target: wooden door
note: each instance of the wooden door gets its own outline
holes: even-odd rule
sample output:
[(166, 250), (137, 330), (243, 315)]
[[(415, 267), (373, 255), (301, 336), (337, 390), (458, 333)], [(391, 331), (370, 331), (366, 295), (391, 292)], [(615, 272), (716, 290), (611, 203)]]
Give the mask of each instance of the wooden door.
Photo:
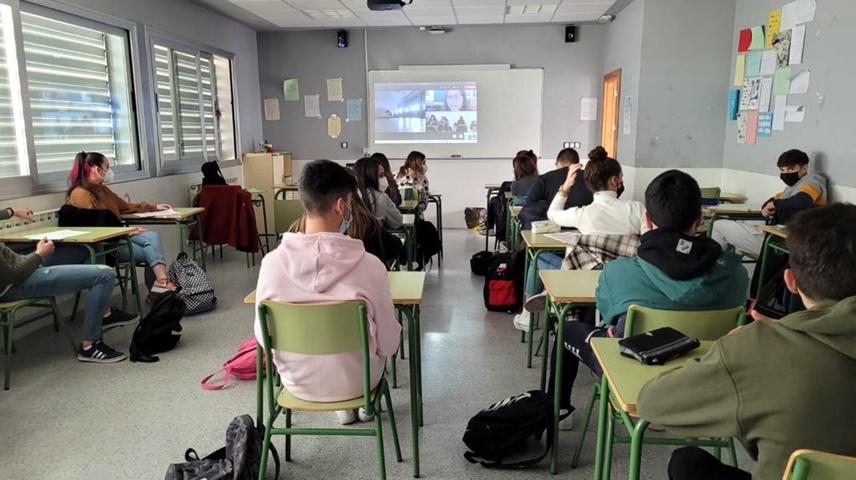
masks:
[(601, 144), (607, 152), (609, 156), (615, 158), (617, 154), (617, 145), (619, 114), (621, 70), (619, 69), (608, 74), (604, 77), (603, 90), (603, 109), (601, 135)]

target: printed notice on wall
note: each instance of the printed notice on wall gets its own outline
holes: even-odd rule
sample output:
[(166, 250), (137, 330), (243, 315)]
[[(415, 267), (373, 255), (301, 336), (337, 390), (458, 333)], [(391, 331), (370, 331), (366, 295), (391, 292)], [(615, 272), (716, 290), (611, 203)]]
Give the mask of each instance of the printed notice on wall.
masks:
[(298, 79), (286, 79), (283, 84), (284, 96), (284, 101), (299, 101), (299, 88)]
[(623, 107), (623, 134), (627, 135), (631, 134), (632, 112), (632, 96), (628, 95), (629, 96), (625, 96)]
[(316, 94), (317, 95), (304, 95), (304, 102), (305, 116), (313, 118), (321, 118), (320, 110), (320, 106), (319, 99), (320, 95)]
[(362, 113), (362, 103), (363, 99), (348, 99), (346, 103), (347, 105), (347, 111), (346, 122), (352, 122), (361, 121)]
[(594, 97), (590, 97), (588, 98), (582, 98), (581, 102), (580, 121), (597, 121), (597, 107), (598, 99)]
[(280, 120), (280, 115), (279, 100), (275, 98), (264, 99), (264, 113), (266, 121), (276, 121)]
[(335, 114), (331, 114), (327, 121), (328, 135), (332, 138), (338, 138), (341, 133), (341, 119)]
[(327, 89), (327, 101), (344, 101), (343, 94), (343, 86), (341, 78), (326, 79)]

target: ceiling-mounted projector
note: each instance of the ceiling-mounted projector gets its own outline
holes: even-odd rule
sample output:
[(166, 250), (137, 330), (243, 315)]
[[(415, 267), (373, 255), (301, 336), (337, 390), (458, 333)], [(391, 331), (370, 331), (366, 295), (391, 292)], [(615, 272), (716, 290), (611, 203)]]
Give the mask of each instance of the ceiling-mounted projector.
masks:
[(367, 0), (367, 5), (370, 10), (376, 11), (399, 10), (404, 6), (412, 3), (412, 0), (406, 3), (399, 0)]

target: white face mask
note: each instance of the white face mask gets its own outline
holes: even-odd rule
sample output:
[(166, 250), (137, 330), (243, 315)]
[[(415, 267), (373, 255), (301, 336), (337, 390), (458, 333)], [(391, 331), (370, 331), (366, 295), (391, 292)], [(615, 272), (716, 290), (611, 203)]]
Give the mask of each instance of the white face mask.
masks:
[(103, 183), (105, 184), (109, 184), (113, 182), (114, 180), (114, 172), (112, 169), (108, 169), (106, 173), (102, 177)]
[(388, 179), (384, 176), (379, 179), (378, 184), (379, 182), (379, 191), (384, 192), (388, 190), (389, 186)]

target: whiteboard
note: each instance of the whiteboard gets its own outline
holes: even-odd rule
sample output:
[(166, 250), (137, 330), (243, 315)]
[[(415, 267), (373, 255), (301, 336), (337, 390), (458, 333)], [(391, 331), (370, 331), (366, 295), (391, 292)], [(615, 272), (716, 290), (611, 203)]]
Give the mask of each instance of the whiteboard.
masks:
[[(381, 152), (392, 158), (405, 158), (411, 150), (419, 150), (431, 159), (451, 158), (508, 159), (521, 149), (541, 150), (543, 79), (543, 69), (537, 68), (518, 69), (502, 68), (457, 67), (447, 66), (426, 68), (403, 68), (399, 70), (369, 71), (368, 76), (369, 101), (366, 107), (369, 147), (372, 152)], [(375, 85), (390, 83), (412, 83), (417, 82), (476, 82), (478, 91), (478, 105), (477, 109), (478, 143), (415, 143), (400, 144), (376, 143)]]

